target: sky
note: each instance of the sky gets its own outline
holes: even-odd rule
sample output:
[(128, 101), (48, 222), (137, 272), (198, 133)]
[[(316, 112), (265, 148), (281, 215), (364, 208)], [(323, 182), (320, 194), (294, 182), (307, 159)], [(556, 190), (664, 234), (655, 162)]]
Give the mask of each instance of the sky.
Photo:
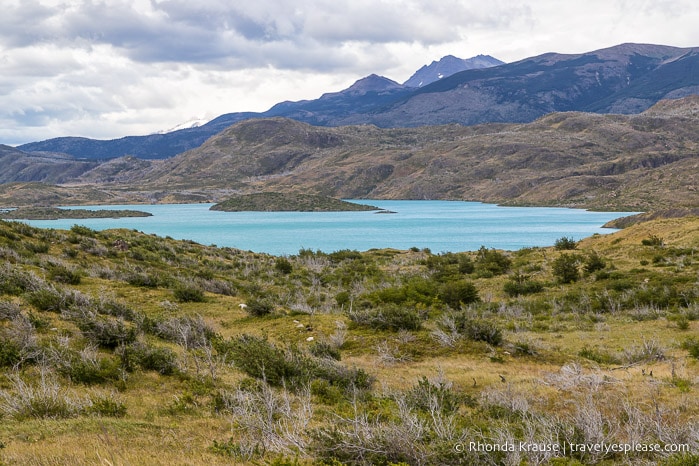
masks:
[(683, 0), (379, 0), (0, 0), (0, 144), (14, 145), (63, 136), (74, 136), (107, 139), (165, 131), (192, 119), (208, 120), (225, 113), (244, 111), (265, 111), (277, 102), (319, 98), (323, 93), (344, 90), (359, 78), (375, 73), (403, 83), (420, 67), (449, 54), (466, 59), (482, 53), (510, 63), (547, 52), (582, 53), (629, 42), (688, 47), (699, 47), (699, 1)]

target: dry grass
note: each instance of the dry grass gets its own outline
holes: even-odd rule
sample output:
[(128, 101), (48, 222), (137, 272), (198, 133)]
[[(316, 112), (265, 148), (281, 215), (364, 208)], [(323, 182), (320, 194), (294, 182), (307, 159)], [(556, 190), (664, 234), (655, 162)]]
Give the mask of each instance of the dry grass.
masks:
[[(473, 279), (484, 302), (468, 310), (503, 327), (504, 344), (495, 346), (460, 338), (445, 346), (432, 336), (444, 311), (431, 308), (419, 331), (383, 332), (352, 324), (336, 307), (331, 293), (325, 303), (333, 312), (298, 313), (279, 303), (273, 316), (255, 319), (239, 308), (245, 297), (205, 293), (205, 303), (174, 303), (171, 289), (135, 287), (120, 281), (86, 276), (74, 289), (95, 302), (101, 299), (123, 302), (147, 316), (173, 323), (186, 316), (218, 333), (224, 340), (243, 334), (265, 336), (283, 348), (309, 349), (314, 342), (326, 342), (342, 351), (341, 365), (363, 369), (377, 379), (367, 401), (356, 395), (357, 410), (367, 417), (353, 414), (353, 396), (327, 384), (311, 385), (312, 414), (305, 407), (308, 393), (279, 388), (249, 391), (257, 385), (227, 360), (207, 356), (207, 346), (174, 339), (166, 341), (152, 334), (138, 336), (146, 343), (165, 347), (176, 353), (184, 374), (165, 376), (144, 369), (125, 374), (121, 382), (86, 387), (63, 378), (45, 379), (46, 392), (86, 401), (86, 394), (112, 395), (127, 406), (126, 415), (120, 418), (87, 414), (64, 418), (19, 418), (6, 409), (0, 416), (0, 464), (86, 464), (155, 465), (259, 463), (281, 454), (313, 457), (314, 447), (307, 431), (342, 421), (343, 428), (354, 426), (366, 436), (377, 435), (381, 442), (395, 442), (397, 453), (406, 453), (405, 438), (420, 444), (409, 461), (433, 459), (426, 433), (434, 429), (436, 438), (451, 440), (467, 435), (485, 440), (526, 438), (543, 441), (576, 426), (591, 441), (606, 433), (619, 441), (661, 435), (677, 441), (691, 440), (699, 414), (699, 363), (681, 344), (699, 330), (699, 320), (689, 320), (686, 329), (680, 331), (671, 311), (661, 309), (652, 320), (638, 320), (640, 309), (601, 313), (563, 311), (563, 295), (578, 286), (553, 284), (548, 264), (562, 252), (542, 248), (511, 254), (515, 268), (543, 264), (531, 274), (549, 285), (533, 299), (550, 306), (543, 311), (527, 306), (528, 298), (508, 298), (501, 289), (508, 276)], [(641, 224), (615, 234), (586, 239), (578, 245), (578, 254), (594, 250), (613, 263), (615, 270), (633, 276), (630, 270), (641, 267), (639, 260), (655, 251), (640, 242), (652, 235), (662, 237), (667, 247), (699, 247), (699, 219), (682, 219)], [(90, 348), (78, 328), (61, 314), (35, 311), (20, 297), (8, 299), (0, 326), (2, 336), (17, 330), (11, 319), (30, 310), (48, 322), (36, 334), (39, 341), (95, 359), (113, 357), (111, 350)], [(454, 419), (419, 410), (408, 403), (410, 392), (423, 379), (448, 381), (449, 389), (473, 402), (460, 404)], [(393, 274), (424, 269), (416, 262), (423, 253), (387, 253), (386, 268)], [(253, 444), (258, 432), (265, 432), (267, 457), (226, 455), (226, 449)], [(15, 402), (23, 387), (5, 367), (0, 382), (0, 402)], [(688, 286), (696, 286), (694, 263), (687, 268), (645, 266), (651, 273), (670, 277), (689, 276)], [(276, 293), (283, 287), (269, 275), (254, 278), (252, 258), (248, 262), (249, 276)], [(28, 387), (41, 387), (42, 379), (37, 366), (30, 366), (21, 374)], [(580, 355), (585, 348), (613, 356), (618, 362), (599, 363)], [(220, 392), (231, 394), (225, 410), (216, 409)], [(260, 405), (269, 407), (265, 425), (257, 415)], [(114, 266), (107, 257), (99, 257), (90, 265)], [(526, 456), (518, 458), (536, 464), (551, 458)], [(594, 278), (584, 278), (579, 287), (596, 287)], [(361, 283), (365, 289), (376, 289), (385, 283)], [(61, 247), (53, 245), (51, 253), (60, 254)], [(313, 294), (325, 285), (313, 283)], [(556, 430), (557, 419), (568, 427)], [(28, 269), (41, 272), (33, 263)], [(517, 463), (514, 455), (505, 462)]]

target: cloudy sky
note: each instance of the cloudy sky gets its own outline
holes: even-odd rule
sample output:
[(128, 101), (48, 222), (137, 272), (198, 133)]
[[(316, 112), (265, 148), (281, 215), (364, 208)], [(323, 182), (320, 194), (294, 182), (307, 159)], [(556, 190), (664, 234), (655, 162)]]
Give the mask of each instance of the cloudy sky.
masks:
[(209, 119), (224, 113), (239, 111), (263, 111), (280, 101), (318, 98), (322, 93), (344, 89), (362, 77), (374, 72), (402, 83), (418, 68), (449, 53), (465, 59), (482, 53), (510, 62), (547, 52), (582, 53), (630, 41), (686, 47), (699, 46), (699, 3), (694, 0), (588, 0), (584, 2), (552, 0), (103, 0), (1, 0), (0, 27), (0, 143), (12, 145), (66, 135), (107, 139), (166, 130), (191, 119)]

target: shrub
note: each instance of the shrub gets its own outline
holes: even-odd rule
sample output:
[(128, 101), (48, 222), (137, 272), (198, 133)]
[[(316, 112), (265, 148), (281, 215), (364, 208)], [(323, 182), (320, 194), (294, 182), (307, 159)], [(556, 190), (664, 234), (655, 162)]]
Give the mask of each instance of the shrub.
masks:
[(71, 227), (70, 231), (76, 235), (91, 237), (93, 237), (96, 235), (96, 231), (89, 228), (85, 226), (75, 224)]
[(344, 394), (339, 388), (331, 385), (327, 380), (321, 379), (316, 379), (311, 382), (309, 387), (312, 395), (316, 397), (319, 402), (328, 405), (334, 405), (340, 402), (344, 399)]
[(288, 259), (283, 257), (278, 257), (275, 262), (275, 269), (280, 273), (286, 275), (290, 274), (293, 271), (293, 267), (291, 263)]
[(492, 345), (497, 346), (501, 344), (503, 340), (502, 331), (493, 323), (488, 321), (475, 319), (463, 312), (452, 315), (453, 329), (456, 333), (474, 341), (482, 341)]
[(32, 274), (26, 273), (6, 263), (4, 267), (0, 267), (0, 294), (16, 295), (20, 295), (25, 292), (33, 291), (41, 286), (42, 281)]
[(409, 404), (422, 411), (429, 412), (434, 409), (444, 414), (454, 413), (458, 410), (463, 398), (453, 390), (450, 383), (444, 380), (432, 381), (428, 380), (424, 375), (418, 382), (418, 383), (407, 392), (407, 399)]
[(571, 283), (576, 281), (581, 277), (578, 268), (579, 259), (577, 255), (571, 254), (562, 254), (556, 259), (554, 261), (552, 265), (552, 272), (559, 282), (564, 283)]
[(329, 254), (328, 257), (333, 263), (338, 263), (343, 261), (356, 260), (362, 260), (363, 256), (359, 251), (353, 250), (346, 249), (342, 250), (335, 251)]
[(299, 362), (287, 357), (284, 351), (280, 349), (265, 339), (249, 335), (243, 335), (227, 343), (225, 349), (233, 360), (237, 368), (252, 377), (259, 379), (265, 379), (269, 384), (279, 386), (285, 380), (289, 381), (301, 377), (305, 369)]
[(507, 272), (511, 265), (511, 260), (504, 254), (493, 249), (488, 249), (483, 246), (482, 245), (477, 254), (477, 258), (475, 264), (475, 270), (477, 275), (481, 277), (490, 277), (503, 274)]
[(48, 276), (52, 281), (73, 285), (78, 285), (81, 281), (81, 274), (62, 265), (51, 264), (48, 268), (49, 271)]
[(599, 364), (619, 364), (620, 360), (616, 357), (608, 353), (604, 352), (586, 346), (578, 352), (578, 356), (582, 357), (589, 360), (593, 361)]
[(90, 403), (85, 412), (92, 415), (107, 417), (115, 417), (120, 418), (125, 416), (127, 411), (127, 407), (124, 403), (117, 400), (112, 396), (94, 396), (90, 399)]
[(421, 326), (423, 319), (415, 309), (408, 306), (403, 306), (395, 304), (386, 304), (382, 306), (368, 309), (356, 309), (348, 314), (350, 320), (360, 325), (364, 325), (377, 330), (388, 330), (392, 331), (407, 330), (418, 330)]
[(91, 385), (116, 381), (120, 379), (119, 363), (111, 358), (100, 358), (95, 354), (83, 352), (79, 355), (75, 355), (65, 364), (58, 368), (59, 373), (69, 378), (72, 382), (87, 385)]
[(247, 301), (245, 311), (251, 316), (256, 317), (260, 317), (271, 314), (274, 309), (274, 305), (267, 300), (259, 299), (252, 299)]
[(657, 235), (651, 234), (648, 238), (641, 240), (641, 244), (645, 246), (662, 246), (664, 242), (662, 238), (658, 237)]
[(137, 333), (135, 328), (131, 325), (127, 325), (123, 320), (101, 315), (86, 315), (75, 320), (76, 324), (86, 338), (92, 343), (98, 346), (106, 348), (115, 348), (135, 341)]
[(7, 301), (0, 301), (0, 321), (5, 320), (12, 320), (21, 314), (20, 308), (17, 304)]
[(177, 356), (171, 349), (164, 347), (156, 347), (140, 342), (136, 342), (131, 345), (120, 347), (118, 354), (121, 359), (121, 363), (123, 368), (128, 371), (133, 371), (137, 366), (145, 370), (152, 370), (164, 375), (174, 375), (179, 369)]
[(154, 273), (149, 273), (142, 271), (132, 270), (127, 272), (123, 276), (123, 280), (133, 286), (149, 288), (154, 288), (166, 284), (166, 281), (164, 280), (158, 275)]
[(554, 245), (555, 249), (560, 250), (573, 250), (577, 248), (577, 242), (571, 237), (561, 237), (555, 241)]
[(321, 359), (315, 358), (303, 353), (296, 348), (281, 349), (265, 339), (249, 335), (243, 335), (234, 340), (219, 344), (217, 350), (230, 356), (238, 368), (251, 377), (264, 380), (271, 385), (278, 386), (286, 384), (297, 388), (305, 385), (316, 379), (327, 380), (331, 385), (346, 389), (354, 388), (367, 389), (373, 384), (373, 378), (362, 369), (348, 368), (336, 363), (334, 360), (325, 358)]
[(175, 342), (186, 349), (201, 348), (210, 345), (211, 340), (217, 335), (201, 316), (194, 317), (184, 316), (186, 317), (172, 318), (164, 321), (154, 322), (152, 332), (156, 335), (166, 340)]
[(79, 253), (75, 248), (67, 247), (63, 249), (63, 255), (68, 258), (73, 259), (77, 258), (77, 257)]
[(512, 297), (536, 293), (542, 291), (544, 287), (542, 283), (532, 280), (527, 275), (517, 274), (504, 284), (504, 290), (507, 295)]
[(138, 313), (130, 308), (125, 304), (105, 299), (99, 301), (96, 309), (98, 313), (124, 319), (130, 321), (138, 320), (143, 317)]
[(310, 379), (313, 380), (317, 378), (328, 381), (331, 385), (346, 390), (358, 389), (359, 390), (365, 390), (370, 389), (374, 382), (374, 378), (361, 368), (349, 368), (329, 359), (323, 359), (321, 360), (310, 360), (308, 363), (310, 367)]
[(0, 412), (17, 420), (23, 420), (33, 418), (65, 418), (77, 416), (82, 413), (87, 405), (85, 401), (71, 395), (55, 381), (42, 372), (40, 381), (36, 384), (29, 384), (17, 374), (9, 375), (12, 391), (0, 390)]
[(584, 269), (586, 273), (590, 274), (603, 269), (606, 267), (606, 262), (603, 258), (593, 251), (585, 257), (584, 262)]
[(335, 300), (338, 306), (343, 306), (351, 303), (351, 296), (349, 292), (347, 291), (341, 291), (335, 296)]
[(461, 255), (459, 258), (458, 269), (461, 274), (470, 274), (474, 272), (475, 266), (473, 262), (469, 256), (465, 255)]
[(477, 341), (482, 341), (492, 345), (497, 346), (501, 344), (503, 339), (502, 332), (494, 323), (485, 321), (475, 320), (468, 320), (463, 323), (463, 333), (472, 340)]
[(689, 338), (682, 343), (682, 348), (688, 351), (690, 356), (696, 359), (699, 359), (699, 340)]
[(338, 348), (326, 342), (315, 342), (310, 346), (309, 350), (312, 355), (321, 358), (326, 358), (336, 360), (338, 361), (341, 360), (341, 354)]
[(388, 303), (399, 304), (409, 303), (413, 304), (418, 303), (426, 305), (431, 305), (438, 293), (437, 284), (432, 280), (416, 277), (412, 277), (406, 281), (403, 285), (385, 288), (374, 292), (364, 296), (374, 304)]
[(470, 281), (460, 280), (459, 281), (449, 282), (443, 285), (440, 291), (439, 296), (442, 302), (454, 309), (460, 308), (460, 306), (469, 304), (480, 301), (476, 287)]
[(70, 305), (69, 297), (60, 291), (52, 287), (44, 287), (40, 289), (29, 293), (25, 297), (25, 298), (29, 304), (41, 311), (60, 312), (65, 309)]
[(49, 252), (49, 244), (45, 242), (40, 242), (36, 243), (32, 242), (24, 242), (23, 245), (27, 251), (33, 254), (45, 254)]
[(205, 298), (203, 290), (193, 285), (187, 284), (179, 284), (174, 288), (173, 292), (174, 296), (177, 301), (182, 303), (189, 302), (204, 302)]
[(3, 338), (0, 334), (0, 367), (10, 367), (14, 366), (20, 362), (22, 358), (21, 351), (21, 347), (15, 342), (9, 339)]

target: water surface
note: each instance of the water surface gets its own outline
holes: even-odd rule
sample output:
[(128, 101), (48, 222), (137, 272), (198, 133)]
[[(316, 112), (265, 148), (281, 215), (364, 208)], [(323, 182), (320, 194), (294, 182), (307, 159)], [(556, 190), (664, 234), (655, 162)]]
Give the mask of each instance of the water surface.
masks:
[(428, 248), (435, 252), (475, 250), (481, 246), (511, 250), (537, 246), (548, 246), (564, 236), (577, 240), (598, 233), (602, 234), (616, 231), (600, 227), (608, 221), (634, 212), (592, 212), (583, 210), (562, 208), (505, 207), (474, 202), (448, 201), (404, 201), (362, 200), (357, 202), (378, 206), (397, 213), (385, 214), (370, 212), (220, 212), (207, 210), (213, 204), (181, 204), (82, 206), (74, 208), (105, 209), (130, 209), (150, 212), (154, 216), (142, 218), (59, 220), (25, 221), (31, 225), (46, 228), (68, 229), (76, 223), (93, 229), (126, 228), (178, 239), (188, 239), (203, 244), (211, 244), (274, 254), (296, 254), (302, 248), (330, 252), (343, 249), (354, 249), (362, 251), (374, 248)]

